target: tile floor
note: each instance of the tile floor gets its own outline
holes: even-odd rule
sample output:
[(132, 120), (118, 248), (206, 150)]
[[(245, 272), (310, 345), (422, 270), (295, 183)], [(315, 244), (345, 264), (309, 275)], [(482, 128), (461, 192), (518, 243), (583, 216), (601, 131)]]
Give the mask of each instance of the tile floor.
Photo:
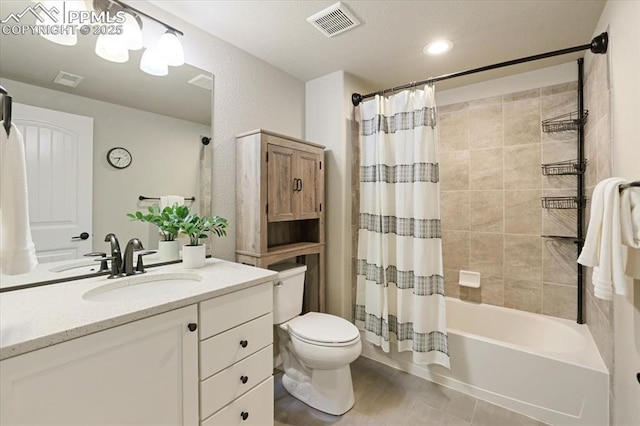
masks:
[(318, 411), (297, 400), (288, 394), (281, 384), (282, 370), (275, 371), (275, 426), (357, 425), (380, 426), (420, 425), (431, 426), (541, 426), (546, 424), (533, 419), (411, 375), (366, 358), (361, 357), (351, 365), (356, 403), (354, 407), (343, 416), (333, 416)]

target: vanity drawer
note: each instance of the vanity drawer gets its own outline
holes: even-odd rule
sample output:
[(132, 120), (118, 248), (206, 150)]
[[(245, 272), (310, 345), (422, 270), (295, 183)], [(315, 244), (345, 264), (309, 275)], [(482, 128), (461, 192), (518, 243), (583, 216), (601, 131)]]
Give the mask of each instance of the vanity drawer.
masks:
[(272, 345), (265, 348), (207, 379), (200, 384), (201, 406), (201, 418), (205, 418), (212, 414), (233, 400), (242, 395), (272, 374)]
[(202, 426), (217, 426), (221, 425), (228, 426), (239, 425), (237, 426), (264, 425), (273, 425), (274, 421), (274, 408), (273, 377), (270, 377), (259, 385), (231, 403), (215, 414), (202, 422)]
[(273, 324), (272, 313), (269, 313), (254, 320), (200, 342), (200, 379), (204, 380), (219, 371), (245, 358), (263, 348), (273, 343)]
[(272, 293), (272, 282), (270, 282), (235, 292), (199, 303), (199, 311), (200, 325), (198, 329), (200, 340), (203, 340), (272, 311), (273, 298)]

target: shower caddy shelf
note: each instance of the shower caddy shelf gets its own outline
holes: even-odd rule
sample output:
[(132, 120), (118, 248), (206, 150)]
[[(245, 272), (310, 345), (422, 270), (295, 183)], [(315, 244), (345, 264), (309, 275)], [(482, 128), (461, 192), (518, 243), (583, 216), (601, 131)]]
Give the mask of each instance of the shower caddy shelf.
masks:
[[(584, 243), (584, 225), (585, 209), (587, 205), (587, 199), (585, 195), (585, 173), (587, 165), (584, 149), (584, 128), (588, 115), (588, 110), (584, 109), (583, 86), (583, 80), (584, 72), (583, 67), (584, 61), (582, 57), (577, 61), (578, 67), (577, 110), (541, 121), (541, 125), (543, 133), (552, 133), (572, 131), (576, 131), (577, 147), (577, 158), (568, 160), (542, 164), (541, 169), (542, 175), (548, 177), (572, 175), (576, 176), (576, 196), (549, 196), (541, 197), (542, 207), (546, 209), (573, 209), (577, 211), (576, 218), (576, 236), (541, 235), (545, 238), (576, 243), (577, 249), (577, 257), (582, 250)], [(584, 270), (581, 264), (577, 264), (577, 322), (580, 324), (584, 323), (583, 308), (583, 298)]]
[(543, 132), (548, 133), (561, 132), (566, 131), (577, 130), (583, 127), (586, 122), (588, 114), (588, 110), (583, 110), (581, 115), (579, 110), (547, 119), (542, 121), (542, 126)]
[(580, 162), (577, 160), (567, 160), (563, 161), (543, 164), (541, 166), (543, 175), (546, 176), (575, 175), (584, 174), (587, 164), (587, 160)]

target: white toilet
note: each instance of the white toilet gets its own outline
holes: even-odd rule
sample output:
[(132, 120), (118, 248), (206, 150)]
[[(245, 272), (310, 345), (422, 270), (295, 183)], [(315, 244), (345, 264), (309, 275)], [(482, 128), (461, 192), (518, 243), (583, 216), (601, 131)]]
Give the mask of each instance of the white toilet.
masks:
[(349, 364), (359, 357), (362, 349), (359, 332), (356, 326), (344, 319), (333, 315), (311, 312), (301, 316), (306, 266), (290, 263), (271, 265), (270, 269), (278, 271), (279, 275), (275, 282), (273, 316), (279, 339), (279, 348), (283, 363), (284, 373), (282, 379), (283, 386), (291, 395), (314, 408), (333, 415), (341, 415), (351, 409), (355, 402)]

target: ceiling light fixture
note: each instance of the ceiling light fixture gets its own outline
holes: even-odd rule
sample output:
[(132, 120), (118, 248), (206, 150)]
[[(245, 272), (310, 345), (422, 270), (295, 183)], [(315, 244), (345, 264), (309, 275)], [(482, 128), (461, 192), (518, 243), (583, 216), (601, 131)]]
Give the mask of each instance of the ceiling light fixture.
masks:
[(163, 56), (167, 64), (171, 66), (180, 66), (184, 64), (184, 53), (183, 48), (174, 31), (168, 30), (159, 39), (156, 50), (157, 50), (159, 54)]
[(447, 52), (452, 49), (454, 43), (449, 40), (443, 39), (441, 40), (437, 40), (429, 43), (423, 48), (423, 53), (427, 55), (438, 55)]
[[(58, 44), (70, 46), (77, 44), (77, 36), (80, 27), (88, 29), (92, 33), (96, 30), (91, 30), (94, 25), (87, 25), (86, 20), (90, 19), (92, 24), (98, 15), (103, 26), (97, 38), (95, 49), (95, 53), (102, 58), (117, 63), (123, 63), (129, 61), (129, 50), (139, 50), (143, 48), (143, 17), (163, 26), (166, 31), (159, 39), (155, 48), (148, 48), (143, 54), (140, 65), (141, 70), (155, 76), (164, 76), (168, 74), (168, 65), (175, 66), (180, 66), (184, 64), (184, 50), (177, 35), (185, 35), (175, 28), (145, 13), (118, 0), (93, 0), (92, 3), (95, 14), (89, 15), (84, 1), (80, 0), (46, 0), (43, 5), (47, 13), (41, 11), (39, 16), (41, 22), (53, 24), (69, 29), (59, 34), (42, 34), (43, 37)], [(119, 26), (117, 32), (112, 31), (114, 26)], [(78, 12), (71, 15), (70, 11)], [(67, 24), (67, 19), (73, 23)]]
[(164, 76), (168, 75), (168, 65), (163, 55), (159, 54), (159, 52), (155, 49), (147, 48), (144, 53), (141, 59), (140, 65), (140, 69), (144, 72), (151, 75), (158, 76)]

